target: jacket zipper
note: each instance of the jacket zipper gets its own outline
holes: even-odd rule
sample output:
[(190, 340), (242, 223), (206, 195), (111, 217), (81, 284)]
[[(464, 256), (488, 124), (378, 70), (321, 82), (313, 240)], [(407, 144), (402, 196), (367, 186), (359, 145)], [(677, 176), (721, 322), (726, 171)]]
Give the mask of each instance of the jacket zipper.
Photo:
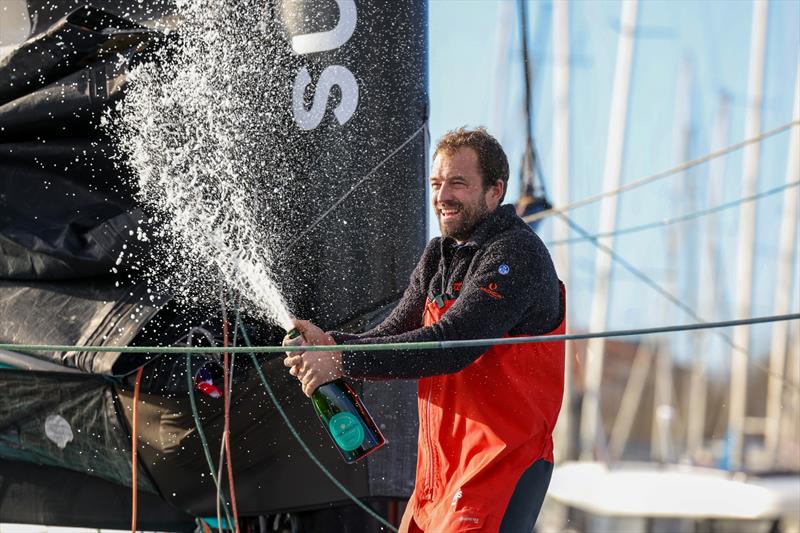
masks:
[(428, 449), (427, 474), (427, 499), (431, 501), (433, 500), (433, 446), (431, 436), (431, 431), (430, 408), (432, 392), (432, 384), (429, 380), (428, 385), (428, 390), (426, 406), (425, 421), (426, 444)]
[(451, 257), (449, 262), (445, 259), (445, 266), (442, 277), (441, 288), (441, 295), (444, 300), (447, 296), (448, 279), (450, 271), (452, 266), (455, 261), (455, 257), (458, 252), (458, 249), (456, 249)]
[[(433, 383), (429, 379), (428, 384), (428, 391), (426, 404), (425, 421), (426, 446), (428, 451), (427, 472), (426, 481), (427, 479), (427, 492), (426, 496), (428, 500), (433, 501), (434, 485), (434, 470), (433, 463), (434, 447), (431, 436), (431, 416), (430, 411)], [(441, 290), (441, 296), (443, 303), (447, 295), (446, 289), (448, 284), (448, 279), (451, 268), (455, 261), (455, 257), (460, 250), (456, 248), (449, 262), (445, 261), (445, 266), (442, 279)], [(440, 311), (437, 309), (437, 315)], [(437, 323), (440, 317), (437, 317)]]

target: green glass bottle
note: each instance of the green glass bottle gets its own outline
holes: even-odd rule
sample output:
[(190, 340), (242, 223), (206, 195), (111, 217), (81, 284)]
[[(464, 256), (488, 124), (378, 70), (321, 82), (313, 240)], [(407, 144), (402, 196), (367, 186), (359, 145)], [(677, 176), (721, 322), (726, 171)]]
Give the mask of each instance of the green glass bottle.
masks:
[[(345, 461), (349, 464), (359, 460), (383, 446), (387, 442), (361, 400), (352, 388), (342, 378), (320, 385), (311, 396), (312, 405), (321, 422)], [(296, 329), (292, 329), (287, 334), (283, 342), (297, 338), (301, 334)]]

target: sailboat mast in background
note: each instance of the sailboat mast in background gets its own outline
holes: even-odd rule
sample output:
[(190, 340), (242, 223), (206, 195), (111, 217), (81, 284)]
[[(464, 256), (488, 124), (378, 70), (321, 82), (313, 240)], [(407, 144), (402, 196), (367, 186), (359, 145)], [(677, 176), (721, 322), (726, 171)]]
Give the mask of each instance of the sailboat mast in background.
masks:
[[(729, 412), (729, 469), (738, 470), (743, 467), (743, 458), (747, 394), (747, 378), (750, 343), (750, 325), (734, 327), (733, 338)], [(767, 0), (753, 0), (753, 9), (745, 134), (744, 138), (753, 138), (760, 134), (763, 93), (764, 61), (768, 5)], [(736, 292), (735, 319), (745, 319), (751, 316), (756, 213), (756, 202), (743, 202), (739, 208), (739, 221), (737, 258), (736, 262), (737, 268), (735, 287)], [(744, 149), (741, 197), (753, 196), (757, 191), (760, 150), (760, 143), (750, 143)]]
[[(638, 4), (637, 0), (627, 0), (622, 3), (622, 12), (613, 85), (603, 185), (603, 191), (619, 188), (624, 150), (629, 96), (630, 75), (633, 56)], [(581, 459), (593, 460), (597, 434), (600, 422), (600, 386), (602, 378), (605, 338), (593, 338), (588, 341), (586, 359), (586, 383), (581, 412), (580, 447)], [(589, 332), (606, 330), (609, 288), (612, 257), (598, 247), (595, 265), (595, 283), (592, 301)], [(598, 233), (606, 233), (615, 230), (617, 214), (617, 195), (610, 195), (602, 199)], [(606, 236), (598, 239), (598, 243), (613, 251), (614, 236)]]

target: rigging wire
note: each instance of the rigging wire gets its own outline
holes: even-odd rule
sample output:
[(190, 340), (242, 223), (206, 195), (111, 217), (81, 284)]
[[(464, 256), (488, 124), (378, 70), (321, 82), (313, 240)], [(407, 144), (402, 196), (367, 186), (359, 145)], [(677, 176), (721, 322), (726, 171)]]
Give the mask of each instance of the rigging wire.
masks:
[(546, 217), (569, 211), (598, 201), (606, 197), (617, 195), (675, 174), (677, 174), (711, 160), (741, 149), (748, 145), (756, 143), (779, 134), (800, 125), (800, 120), (795, 120), (776, 128), (705, 155), (685, 162), (679, 165), (642, 178), (631, 182), (611, 190), (602, 192), (571, 203), (527, 216), (523, 219), (527, 224)]
[[(550, 213), (562, 218), (571, 228), (580, 234), (582, 239), (590, 241), (594, 246), (608, 255), (636, 277), (700, 323), (708, 323), (689, 306), (662, 287), (654, 280), (618, 254), (609, 247), (599, 242), (598, 238), (594, 237), (567, 216), (565, 212), (574, 207), (588, 203), (611, 193), (607, 192), (574, 203), (564, 207), (538, 212), (522, 219), (534, 222)], [(636, 181), (616, 189), (617, 193), (667, 176), (677, 169), (684, 170), (714, 157), (718, 157), (752, 142), (756, 142), (791, 128), (795, 125), (800, 125), (800, 121), (794, 121), (758, 136), (688, 162), (663, 172)], [(800, 388), (800, 384), (795, 383), (779, 375), (761, 363), (748, 359), (750, 366), (758, 369), (770, 376), (794, 388)], [(733, 343), (732, 339), (723, 332), (715, 332), (736, 352), (747, 354), (747, 350)], [(542, 175), (538, 160), (534, 160), (541, 176)], [(785, 184), (781, 189), (785, 189), (789, 184)]]
[[(696, 313), (694, 309), (665, 289), (654, 280), (617, 253), (611, 248), (599, 242), (597, 238), (593, 237), (579, 225), (573, 221), (562, 212), (557, 212), (556, 215), (564, 220), (570, 227), (592, 243), (597, 248), (610, 256), (630, 273), (668, 300), (701, 324), (710, 324)], [(748, 359), (752, 367), (757, 368), (773, 378), (781, 380), (794, 386), (798, 385), (778, 375), (763, 364)], [(736, 345), (730, 337), (724, 332), (716, 332), (732, 349), (741, 353), (748, 354), (747, 349)]]
[[(217, 529), (217, 533), (222, 533), (221, 508), (222, 484), (218, 482), (216, 485), (216, 507)], [(221, 440), (218, 458), (217, 478), (218, 480), (222, 478), (224, 463), (225, 465), (225, 445), (224, 432)], [(226, 517), (229, 525), (231, 524), (231, 518)]]
[(523, 192), (533, 197), (546, 197), (545, 185), (543, 180), (539, 180), (540, 192), (536, 188), (536, 170), (538, 166), (537, 162), (538, 158), (533, 144), (532, 113), (532, 88), (530, 60), (528, 47), (527, 14), (527, 0), (518, 0), (520, 12), (520, 35), (522, 47), (524, 90), (524, 106), (526, 142), (521, 169), (521, 177)]
[(307, 227), (282, 248), (283, 251), (289, 251), (304, 237), (315, 228), (335, 209), (359, 187), (363, 183), (368, 179), (376, 172), (397, 153), (401, 150), (419, 135), (419, 133), (424, 131), (428, 124), (427, 119), (423, 124), (365, 175), (360, 179), (347, 191), (333, 203)]
[[(336, 345), (337, 351), (369, 351), (390, 350), (405, 351), (439, 349), (473, 346), (489, 346), (600, 338), (636, 336), (661, 333), (724, 328), (745, 325), (800, 320), (800, 312), (781, 315), (766, 315), (734, 320), (671, 325), (663, 326), (559, 335), (545, 335), (505, 338), (391, 343), (349, 345), (347, 344)], [(286, 352), (301, 352), (330, 351), (330, 346), (283, 346), (273, 345), (267, 346), (207, 347), (155, 346), (103, 346), (24, 344), (0, 343), (0, 349), (5, 350), (44, 352), (63, 352), (76, 351), (99, 352), (140, 353), (156, 353), (162, 355), (193, 353), (191, 354), (234, 353), (256, 353), (279, 354)]]
[[(218, 465), (218, 478), (222, 478), (222, 470), (224, 462), (224, 454), (227, 447), (227, 443), (224, 437), (221, 439)], [(236, 353), (231, 355), (230, 374), (229, 379), (226, 381), (231, 391), (233, 387)], [(221, 488), (220, 484), (217, 484), (217, 516), (218, 524), (221, 524), (221, 520), (220, 505)], [(237, 337), (237, 329), (239, 322), (239, 312), (237, 306), (234, 328), (234, 336), (232, 345), (236, 347)], [(223, 330), (225, 330), (228, 321), (223, 321)], [(227, 317), (224, 306), (224, 299), (223, 302), (223, 316)], [(236, 518), (236, 523), (238, 527), (238, 518)], [(220, 533), (221, 533), (221, 525), (220, 526)]]
[[(218, 479), (222, 477), (222, 472), (224, 461), (224, 455), (227, 448), (227, 443), (223, 432), (223, 438), (221, 439), (218, 464), (218, 469), (217, 473)], [(236, 354), (231, 354), (230, 371), (229, 379), (225, 380), (231, 391), (233, 387)], [(221, 518), (220, 505), (222, 500), (220, 499), (221, 493), (221, 485), (218, 483), (216, 487), (217, 493), (217, 518), (219, 529), (219, 533), (221, 533)], [(237, 337), (237, 333), (236, 329), (239, 323), (239, 312), (237, 306), (234, 328), (234, 336), (232, 345), (236, 347)], [(223, 317), (227, 317), (226, 311), (224, 305), (224, 300), (220, 300), (223, 302), (222, 311)], [(228, 322), (224, 319), (223, 324), (223, 331), (225, 331)], [(235, 523), (238, 525), (238, 516)], [(232, 480), (232, 471), (231, 478)]]
[(725, 203), (716, 206), (656, 222), (653, 222), (607, 232), (590, 235), (559, 240), (549, 241), (545, 244), (549, 246), (555, 246), (573, 244), (590, 240), (613, 236), (628, 234), (670, 225), (705, 216), (737, 206), (743, 203), (754, 201), (776, 194), (786, 189), (799, 186), (800, 181), (794, 181), (750, 196), (744, 197)]
[(235, 533), (239, 533), (238, 509), (236, 500), (234, 479), (232, 463), (232, 456), (230, 446), (230, 403), (232, 391), (232, 385), (229, 379), (229, 372), (230, 356), (227, 350), (228, 346), (229, 328), (226, 305), (223, 297), (221, 295), (221, 304), (223, 323), (223, 347), (226, 349), (223, 354), (224, 408), (224, 417), (223, 446), (225, 450), (227, 469), (229, 490), (234, 521), (234, 529)]
[(138, 491), (137, 487), (138, 475), (137, 463), (138, 463), (137, 453), (138, 449), (138, 404), (140, 388), (143, 372), (144, 364), (138, 368), (135, 378), (133, 395), (132, 418), (132, 431), (131, 442), (132, 446), (131, 455), (131, 479), (132, 501), (131, 524), (131, 532), (136, 533), (137, 529), (138, 501)]
[[(217, 501), (218, 524), (221, 524), (219, 509), (220, 502), (225, 512), (227, 523), (231, 524), (232, 520), (228, 510), (228, 506), (224, 495), (220, 489), (221, 484), (216, 471), (210, 451), (210, 447), (206, 438), (200, 419), (194, 392), (194, 383), (192, 378), (191, 357), (193, 354), (190, 350), (185, 353), (186, 363), (186, 369), (188, 392), (192, 414), (194, 421), (211, 477), (215, 485), (218, 502)], [(188, 340), (188, 349), (192, 350), (192, 336), (195, 331), (202, 333), (213, 346), (215, 343), (212, 334), (203, 328), (195, 327), (190, 329)]]
[[(528, 44), (527, 15), (527, 0), (519, 0), (520, 37), (522, 46), (522, 61), (524, 89), (525, 146), (519, 172), (520, 186), (520, 196), (516, 203), (518, 215), (523, 216), (530, 213), (538, 213), (549, 209), (553, 206), (548, 202), (546, 186), (540, 166), (538, 153), (533, 133), (533, 85), (531, 77), (531, 63)], [(547, 17), (539, 17), (540, 21), (550, 19)], [(536, 35), (543, 34), (537, 30)]]

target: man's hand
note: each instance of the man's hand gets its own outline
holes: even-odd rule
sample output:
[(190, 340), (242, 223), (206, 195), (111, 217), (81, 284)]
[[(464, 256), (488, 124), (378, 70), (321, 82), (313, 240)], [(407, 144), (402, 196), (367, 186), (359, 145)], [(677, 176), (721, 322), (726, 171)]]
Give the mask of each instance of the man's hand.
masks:
[[(341, 351), (315, 351), (313, 352), (289, 352), (284, 360), (284, 365), (289, 367), (289, 373), (301, 380), (303, 391), (309, 398), (319, 386), (342, 376), (341, 357)], [(331, 336), (310, 322), (302, 320), (294, 320), (293, 325), (301, 334), (302, 344), (291, 340), (288, 345), (336, 346), (335, 342)]]

